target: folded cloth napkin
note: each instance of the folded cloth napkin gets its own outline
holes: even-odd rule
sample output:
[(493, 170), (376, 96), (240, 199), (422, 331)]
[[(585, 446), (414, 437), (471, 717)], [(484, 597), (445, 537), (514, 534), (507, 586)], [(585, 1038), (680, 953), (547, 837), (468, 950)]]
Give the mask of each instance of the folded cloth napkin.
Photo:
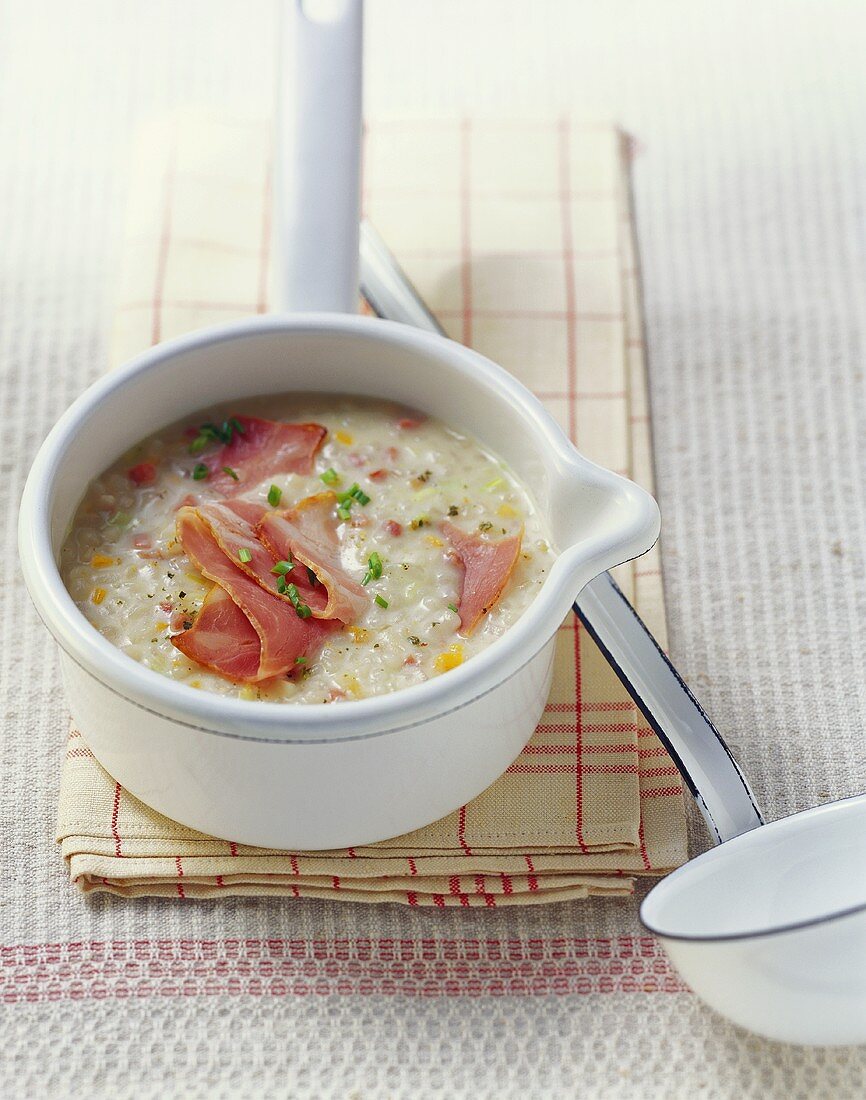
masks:
[[(73, 880), (81, 890), (191, 898), (235, 894), (269, 894), (441, 906), (497, 906), (630, 892), (635, 874), (659, 874), (687, 858), (681, 784), (676, 769), (589, 637), (572, 616), (560, 628), (553, 688), (543, 719), (527, 748), (498, 781), (460, 811), (408, 835), (358, 849), (313, 853), (264, 850), (210, 838), (164, 818), (130, 795), (101, 768), (86, 745), (86, 730), (71, 733), (62, 779), (58, 835)], [(366, 134), (364, 208), (450, 333), (504, 365), (534, 390), (589, 457), (653, 489), (644, 355), (628, 188), (628, 145), (616, 128), (558, 121), (389, 120), (369, 124)], [(115, 331), (118, 362), (154, 342), (201, 326), (266, 309), (269, 289), (270, 165), (269, 126), (247, 120), (228, 121), (187, 115), (156, 126), (140, 140), (135, 159)], [(665, 629), (660, 563), (655, 551), (617, 570), (617, 579), (659, 638)]]

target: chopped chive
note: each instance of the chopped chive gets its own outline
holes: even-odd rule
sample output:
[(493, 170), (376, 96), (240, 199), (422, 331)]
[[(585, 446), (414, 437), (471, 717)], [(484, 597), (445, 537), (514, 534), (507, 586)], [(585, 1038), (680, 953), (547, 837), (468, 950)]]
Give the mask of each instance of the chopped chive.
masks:
[(285, 576), (279, 576), (277, 583), (277, 592), (280, 594), (286, 594), (287, 584)]
[(232, 468), (228, 466), (223, 466), (221, 470), (235, 480), (239, 482), (239, 476), (236, 471)]
[(192, 472), (192, 476), (194, 480), (201, 480), (207, 478), (209, 475), (210, 471), (208, 466), (202, 463), (197, 463)]
[(198, 455), (205, 449), (209, 442), (209, 437), (203, 434), (199, 434), (191, 443), (188, 449), (190, 454), (194, 455)]
[(362, 586), (367, 586), (373, 578), (371, 571), (367, 571), (361, 581)]
[(238, 434), (243, 435), (245, 434), (245, 430), (243, 426), (237, 418), (233, 417), (228, 420), (228, 425), (234, 429)]
[(344, 502), (339, 505), (337, 512), (340, 519), (346, 521), (350, 519), (351, 515), (351, 502)]
[(353, 494), (354, 498), (363, 506), (369, 503), (371, 499), (369, 495), (368, 495), (358, 488)]
[(387, 609), (390, 603), (384, 598), (380, 595), (378, 593), (375, 597), (375, 603), (379, 606), (383, 608)]
[(357, 483), (353, 483), (349, 489), (341, 493), (337, 494), (337, 500), (341, 503), (346, 503), (355, 498), (357, 493), (360, 492), (360, 487)]
[(383, 566), (382, 560), (380, 556), (377, 552), (373, 552), (369, 558), (369, 566), (372, 576), (378, 579), (382, 576)]
[(294, 567), (293, 561), (283, 560), (278, 562), (272, 567), (271, 572), (278, 575), (284, 575), (291, 571)]
[(458, 613), (458, 609), (456, 605), (453, 603), (448, 603), (447, 605), (448, 609), (455, 613), (455, 614)]
[(272, 484), (269, 489), (267, 496), (267, 501), (272, 508), (276, 508), (280, 502), (282, 494), (282, 490), (276, 485)]
[(484, 485), (484, 490), (491, 490), (495, 488), (503, 483), (503, 479), (500, 477), (496, 477), (489, 482)]
[(299, 592), (296, 585), (289, 583), (286, 587), (286, 592), (296, 611), (299, 617), (303, 619), (310, 617), (312, 613), (310, 607), (300, 600)]
[(340, 475), (332, 468), (328, 467), (320, 476), (320, 478), (326, 485), (333, 485), (338, 483), (340, 479)]
[(251, 553), (249, 549), (245, 547), (241, 547), (238, 551), (238, 556), (239, 560), (243, 563), (249, 563), (252, 559)]
[(307, 664), (307, 660), (304, 656), (300, 656), (295, 659), (295, 663), (298, 664)]

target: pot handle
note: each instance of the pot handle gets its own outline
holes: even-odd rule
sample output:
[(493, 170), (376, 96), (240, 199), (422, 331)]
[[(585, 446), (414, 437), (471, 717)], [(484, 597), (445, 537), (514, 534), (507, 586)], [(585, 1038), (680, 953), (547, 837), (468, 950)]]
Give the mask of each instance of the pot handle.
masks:
[(671, 756), (696, 801), (715, 842), (720, 843), (764, 824), (754, 793), (722, 737), (609, 573), (603, 573), (586, 585), (574, 605), (576, 613)]
[(363, 0), (285, 0), (281, 5), (278, 108), (277, 113), (275, 181), (275, 256), (276, 310), (281, 311), (327, 311), (351, 313), (357, 310), (360, 197), (360, 165), (362, 102), (362, 32)]

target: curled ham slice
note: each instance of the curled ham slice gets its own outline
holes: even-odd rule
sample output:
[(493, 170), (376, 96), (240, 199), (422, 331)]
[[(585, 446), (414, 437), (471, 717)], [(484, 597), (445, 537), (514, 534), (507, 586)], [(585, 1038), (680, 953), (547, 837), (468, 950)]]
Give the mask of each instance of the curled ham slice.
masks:
[[(290, 604), (265, 588), (231, 560), (198, 510), (186, 507), (180, 510), (177, 521), (178, 537), (191, 561), (205, 577), (213, 581), (235, 607), (233, 612), (219, 593), (211, 592), (192, 629), (171, 638), (172, 643), (190, 658), (234, 679), (259, 681), (283, 674), (294, 668), (298, 657), (308, 657), (315, 653), (329, 631), (338, 625), (314, 618), (301, 619)], [(254, 652), (251, 630), (258, 640), (258, 659), (255, 665), (250, 654)]]
[[(313, 458), (328, 431), (320, 425), (310, 423), (292, 424), (239, 415), (235, 419), (242, 425), (243, 433), (235, 432), (230, 442), (221, 448), (208, 463), (212, 470), (208, 485), (229, 497), (254, 487), (267, 477), (286, 473), (309, 474), (312, 470)], [(237, 476), (237, 480), (223, 471), (223, 466), (232, 469)]]
[(251, 622), (223, 588), (215, 583), (207, 595), (196, 619), (191, 628), (171, 637), (172, 644), (190, 659), (212, 669), (233, 680), (253, 682), (259, 679), (262, 645), (259, 635)]
[(447, 538), (463, 572), (461, 591), (458, 608), (461, 626), (459, 631), (465, 635), (471, 634), (481, 617), (488, 612), (501, 596), (515, 566), (520, 549), (522, 538), (521, 534), (508, 537), (495, 542), (483, 539), (479, 535), (467, 533), (448, 521), (442, 521), (440, 528)]
[[(215, 502), (202, 505), (196, 510), (198, 515), (208, 528), (212, 537), (231, 563), (279, 599), (291, 604), (289, 596), (278, 591), (278, 576), (272, 572), (276, 559), (258, 537), (256, 526), (269, 511), (257, 502), (239, 501)], [(309, 606), (317, 618), (333, 618), (325, 613), (328, 600), (327, 593), (321, 586), (312, 584), (304, 568), (296, 567), (287, 575), (287, 580), (296, 585), (300, 600)], [(241, 550), (246, 550), (250, 560), (246, 562), (240, 560)]]
[(258, 524), (257, 531), (259, 537), (277, 559), (292, 559), (311, 569), (323, 587), (327, 597), (325, 607), (310, 605), (314, 616), (326, 619), (338, 619), (345, 623), (352, 622), (361, 615), (367, 606), (369, 598), (364, 588), (347, 575), (340, 564), (335, 515), (336, 494), (327, 491), (302, 499), (293, 509), (267, 512)]

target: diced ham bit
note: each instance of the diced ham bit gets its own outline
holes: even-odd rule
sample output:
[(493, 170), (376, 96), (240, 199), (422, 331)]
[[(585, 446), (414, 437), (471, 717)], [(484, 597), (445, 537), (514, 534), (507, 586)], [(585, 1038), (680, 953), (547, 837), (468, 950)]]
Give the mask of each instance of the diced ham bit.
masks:
[(385, 480), (389, 475), (389, 470), (382, 468), (370, 472), (367, 476), (370, 480), (377, 481)]
[(166, 600), (159, 603), (159, 609), (166, 613), (172, 612), (173, 606), (173, 602)]
[(133, 543), (134, 548), (141, 549), (150, 549), (152, 544), (150, 537), (145, 535), (139, 535), (134, 538)]
[(171, 642), (188, 657), (235, 680), (257, 682), (281, 675), (294, 668), (298, 656), (308, 659), (317, 652), (327, 634), (340, 625), (311, 617), (302, 619), (290, 604), (267, 589), (242, 570), (240, 561), (229, 557), (209, 525), (197, 510), (185, 507), (178, 515), (178, 536), (193, 565), (214, 584), (192, 628), (172, 637)]
[(418, 428), (424, 421), (427, 417), (419, 416), (414, 417), (406, 417), (402, 418), (397, 421), (397, 427), (401, 430), (412, 430)]
[(401, 536), (403, 532), (403, 528), (401, 524), (394, 520), (389, 520), (385, 522), (385, 527), (388, 533), (393, 537), (397, 537)]
[[(277, 560), (292, 560), (312, 570), (327, 596), (325, 607), (308, 602), (316, 618), (338, 619), (344, 623), (350, 623), (360, 616), (368, 605), (369, 598), (364, 588), (346, 574), (340, 565), (336, 512), (336, 494), (328, 490), (303, 499), (293, 509), (267, 512), (258, 525), (256, 534)], [(291, 576), (293, 580), (296, 573), (305, 572), (296, 568)]]
[(458, 610), (461, 625), (460, 632), (465, 635), (471, 634), (481, 617), (486, 614), (501, 596), (515, 566), (520, 550), (522, 534), (511, 536), (495, 542), (486, 540), (473, 533), (466, 533), (447, 520), (440, 523), (440, 529), (449, 541), (455, 557), (462, 568), (463, 574)]
[[(307, 475), (312, 472), (313, 460), (327, 433), (323, 426), (311, 423), (297, 424), (272, 421), (254, 417), (238, 416), (233, 418), (242, 426), (243, 432), (235, 431), (230, 442), (209, 458), (207, 464), (212, 472), (207, 485), (227, 496), (234, 496), (258, 484), (267, 477), (288, 473)], [(223, 470), (225, 466), (237, 474), (237, 480)]]
[(143, 462), (132, 467), (127, 471), (127, 475), (132, 482), (137, 486), (145, 486), (153, 484), (156, 479), (157, 470), (155, 464), (148, 462)]

